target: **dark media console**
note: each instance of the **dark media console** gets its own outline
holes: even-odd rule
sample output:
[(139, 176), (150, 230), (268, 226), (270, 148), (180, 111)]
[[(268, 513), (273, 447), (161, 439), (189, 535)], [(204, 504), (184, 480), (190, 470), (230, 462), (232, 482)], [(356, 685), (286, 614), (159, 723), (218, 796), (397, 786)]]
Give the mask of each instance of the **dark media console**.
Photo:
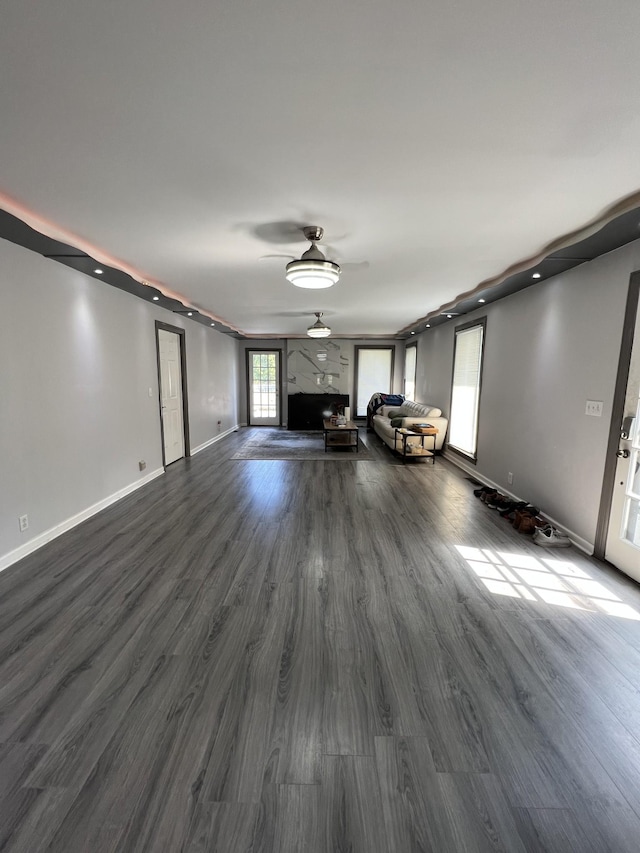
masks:
[(300, 393), (288, 395), (288, 411), (287, 426), (289, 430), (322, 430), (325, 412), (335, 413), (335, 406), (349, 407), (349, 395), (335, 394), (310, 394)]

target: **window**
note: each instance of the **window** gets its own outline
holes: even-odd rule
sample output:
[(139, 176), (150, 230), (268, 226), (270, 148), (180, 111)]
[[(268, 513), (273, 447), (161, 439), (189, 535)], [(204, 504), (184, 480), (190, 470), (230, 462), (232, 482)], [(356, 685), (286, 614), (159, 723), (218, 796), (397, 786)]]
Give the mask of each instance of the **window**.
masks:
[(417, 363), (417, 344), (409, 345), (405, 350), (405, 362), (404, 385), (404, 394), (406, 399), (411, 400), (415, 400), (416, 369)]
[(356, 417), (366, 417), (368, 401), (376, 393), (391, 393), (392, 389), (393, 365), (395, 347), (381, 346), (367, 347), (355, 346), (355, 377)]
[(469, 457), (476, 460), (478, 423), (483, 349), (486, 325), (486, 318), (481, 321), (459, 327), (455, 331), (453, 374), (449, 430), (449, 446)]

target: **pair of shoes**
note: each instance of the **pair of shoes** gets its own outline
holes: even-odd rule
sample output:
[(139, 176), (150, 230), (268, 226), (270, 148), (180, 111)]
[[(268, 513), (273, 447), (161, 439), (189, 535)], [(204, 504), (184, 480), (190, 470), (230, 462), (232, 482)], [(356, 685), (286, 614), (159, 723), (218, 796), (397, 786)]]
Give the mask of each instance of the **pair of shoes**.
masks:
[(516, 530), (519, 530), (523, 521), (537, 516), (540, 510), (533, 505), (525, 504), (525, 506), (516, 509), (514, 513), (513, 525)]
[(526, 501), (515, 501), (511, 498), (507, 496), (499, 495), (498, 498), (494, 499), (492, 507), (496, 509), (502, 517), (506, 517), (517, 509), (520, 509), (528, 505)]
[(536, 530), (542, 528), (546, 523), (542, 517), (531, 515), (522, 516), (518, 529), (519, 533), (531, 534), (535, 533)]
[(494, 492), (493, 488), (487, 486), (483, 486), (474, 490), (473, 493), (475, 496), (482, 499), (483, 495), (488, 492)]
[(504, 518), (508, 518), (513, 523), (515, 511), (524, 509), (528, 505), (526, 501), (515, 501), (511, 500), (503, 507), (499, 508), (500, 515)]
[(504, 506), (509, 500), (506, 496), (498, 492), (495, 493), (495, 494), (487, 498), (486, 501), (487, 506), (492, 509), (498, 509)]
[(485, 491), (481, 497), (481, 500), (487, 504), (491, 499), (495, 498), (498, 494), (497, 490), (493, 489)]
[(545, 547), (569, 547), (571, 544), (571, 540), (562, 534), (550, 524), (545, 524), (545, 526), (535, 530), (533, 537), (535, 544)]

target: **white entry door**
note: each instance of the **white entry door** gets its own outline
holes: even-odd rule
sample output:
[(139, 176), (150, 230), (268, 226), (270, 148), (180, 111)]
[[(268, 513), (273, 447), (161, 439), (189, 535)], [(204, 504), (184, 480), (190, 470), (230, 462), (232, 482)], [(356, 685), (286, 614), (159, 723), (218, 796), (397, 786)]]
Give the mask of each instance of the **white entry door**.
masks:
[(248, 354), (247, 368), (248, 372), (249, 402), (249, 416), (248, 421), (250, 425), (266, 425), (277, 426), (281, 424), (280, 403), (281, 396), (280, 387), (280, 353), (276, 350), (266, 350), (258, 351), (250, 350)]
[(158, 333), (159, 363), (160, 369), (160, 385), (164, 450), (164, 464), (168, 465), (184, 456), (185, 450), (183, 418), (182, 380), (181, 369), (180, 335), (159, 328)]
[(607, 560), (634, 579), (640, 582), (640, 304), (637, 309), (634, 335), (624, 407), (624, 414), (621, 430), (605, 554)]

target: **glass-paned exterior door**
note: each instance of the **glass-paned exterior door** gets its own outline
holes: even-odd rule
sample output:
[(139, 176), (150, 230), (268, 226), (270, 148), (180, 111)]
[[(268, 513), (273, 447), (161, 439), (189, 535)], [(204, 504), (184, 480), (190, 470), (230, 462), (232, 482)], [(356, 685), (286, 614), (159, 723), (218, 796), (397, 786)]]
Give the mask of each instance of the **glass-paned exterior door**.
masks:
[(624, 406), (624, 412), (618, 448), (614, 489), (611, 506), (605, 556), (608, 561), (636, 580), (640, 582), (640, 307), (636, 307), (635, 327)]
[(280, 352), (275, 350), (267, 350), (255, 351), (248, 351), (249, 416), (248, 421), (250, 425), (265, 425), (276, 426), (281, 424), (280, 400), (281, 396), (280, 381)]

